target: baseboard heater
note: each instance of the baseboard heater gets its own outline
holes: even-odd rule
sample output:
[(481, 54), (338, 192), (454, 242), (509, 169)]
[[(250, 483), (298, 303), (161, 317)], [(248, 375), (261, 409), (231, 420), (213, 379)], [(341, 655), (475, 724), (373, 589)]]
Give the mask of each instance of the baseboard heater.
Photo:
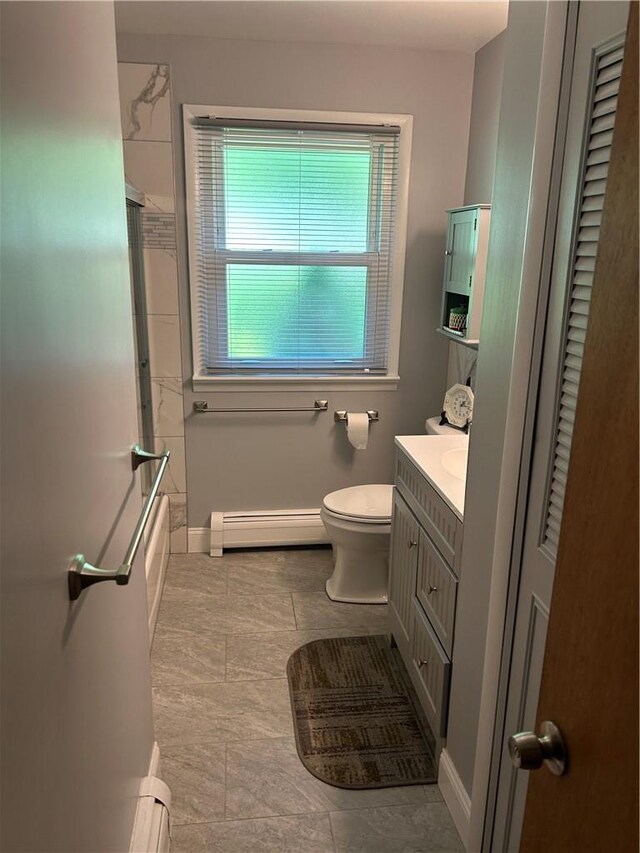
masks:
[(159, 772), (160, 764), (160, 755), (158, 744), (154, 742), (150, 764), (149, 775), (142, 779), (139, 794), (130, 847), (130, 853), (169, 853), (171, 829), (170, 822), (171, 798), (171, 792), (168, 785), (155, 775)]
[(211, 512), (210, 556), (222, 556), (224, 549), (330, 543), (320, 517), (320, 509), (297, 509), (287, 510), (236, 512)]

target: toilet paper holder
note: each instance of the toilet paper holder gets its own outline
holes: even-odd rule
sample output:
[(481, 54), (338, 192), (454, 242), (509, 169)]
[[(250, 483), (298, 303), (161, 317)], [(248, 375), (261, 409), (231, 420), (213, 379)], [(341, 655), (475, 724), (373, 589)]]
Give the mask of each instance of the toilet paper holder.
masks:
[[(334, 422), (346, 422), (348, 414), (346, 410), (335, 410), (334, 413)], [(369, 422), (375, 421), (379, 421), (379, 414), (378, 410), (367, 410), (366, 414), (368, 415)]]

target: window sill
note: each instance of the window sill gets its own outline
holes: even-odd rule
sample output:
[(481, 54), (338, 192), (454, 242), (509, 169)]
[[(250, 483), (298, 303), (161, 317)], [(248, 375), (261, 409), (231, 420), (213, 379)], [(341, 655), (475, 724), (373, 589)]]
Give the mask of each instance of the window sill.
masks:
[(240, 392), (263, 391), (280, 392), (319, 391), (323, 389), (334, 389), (344, 391), (396, 391), (400, 381), (399, 375), (376, 376), (352, 376), (348, 377), (324, 376), (259, 377), (255, 376), (195, 376), (191, 379), (193, 391), (213, 391)]

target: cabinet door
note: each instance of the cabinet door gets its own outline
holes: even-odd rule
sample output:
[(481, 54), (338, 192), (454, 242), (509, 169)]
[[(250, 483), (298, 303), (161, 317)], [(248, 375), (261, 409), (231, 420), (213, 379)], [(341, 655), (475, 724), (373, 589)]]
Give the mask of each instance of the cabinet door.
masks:
[(444, 289), (448, 292), (469, 296), (471, 289), (475, 263), (477, 208), (467, 210), (463, 210), (450, 213), (447, 239)]
[(415, 688), (435, 737), (445, 737), (446, 731), (451, 663), (439, 642), (421, 608), (416, 600), (412, 609), (412, 644), (409, 668)]
[(420, 530), (419, 558), (417, 572), (416, 596), (422, 605), (433, 628), (448, 655), (452, 653), (457, 584), (457, 580), (427, 535)]
[(409, 650), (410, 644), (411, 608), (416, 589), (416, 577), (419, 535), (418, 524), (403, 500), (395, 490), (392, 524), (390, 559), (390, 577), (389, 600), (392, 630), (396, 641), (402, 650)]

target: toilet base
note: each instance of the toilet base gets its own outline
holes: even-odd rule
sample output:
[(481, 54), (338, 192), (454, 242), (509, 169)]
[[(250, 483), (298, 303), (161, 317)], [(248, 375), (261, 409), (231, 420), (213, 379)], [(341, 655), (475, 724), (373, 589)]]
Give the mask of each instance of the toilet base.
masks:
[(386, 604), (388, 600), (388, 551), (364, 553), (360, 551), (350, 551), (339, 546), (333, 548), (336, 556), (334, 570), (331, 576), (326, 582), (325, 588), (328, 596), (332, 601), (357, 604)]

